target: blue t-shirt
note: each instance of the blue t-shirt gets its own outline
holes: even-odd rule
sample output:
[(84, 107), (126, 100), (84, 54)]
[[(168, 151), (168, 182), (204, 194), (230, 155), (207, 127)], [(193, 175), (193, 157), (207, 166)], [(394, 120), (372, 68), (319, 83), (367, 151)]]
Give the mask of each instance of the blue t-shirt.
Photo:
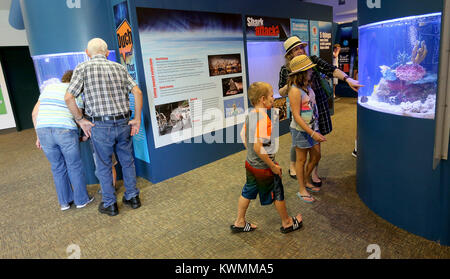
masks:
[[(64, 99), (65, 94), (69, 85), (68, 83), (59, 83), (55, 84), (51, 84), (45, 87), (41, 94), (39, 98), (40, 104), (37, 118), (36, 129), (41, 128), (47, 128), (51, 127), (56, 128), (62, 128), (74, 130), (77, 130), (77, 126), (72, 115), (67, 106)], [(83, 108), (81, 97), (76, 99), (78, 107)]]

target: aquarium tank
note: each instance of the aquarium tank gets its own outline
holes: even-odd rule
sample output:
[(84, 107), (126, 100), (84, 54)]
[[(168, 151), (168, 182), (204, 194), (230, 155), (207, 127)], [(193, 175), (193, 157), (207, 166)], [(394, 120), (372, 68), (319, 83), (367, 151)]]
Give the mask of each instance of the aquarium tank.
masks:
[(441, 13), (433, 13), (424, 15), (407, 17), (370, 24), (359, 27), (359, 83), (365, 86), (359, 89), (358, 103), (367, 108), (387, 113), (412, 117), (433, 119), (435, 112), (440, 39)]
[[(66, 71), (70, 70), (74, 70), (78, 64), (87, 61), (88, 57), (85, 52), (74, 52), (70, 53), (65, 53), (53, 54), (45, 55), (33, 56), (33, 60), (38, 82), (39, 87), (41, 92), (48, 84), (56, 83), (60, 83), (63, 75)], [(116, 58), (115, 51), (110, 51), (108, 58), (110, 60), (116, 62)]]

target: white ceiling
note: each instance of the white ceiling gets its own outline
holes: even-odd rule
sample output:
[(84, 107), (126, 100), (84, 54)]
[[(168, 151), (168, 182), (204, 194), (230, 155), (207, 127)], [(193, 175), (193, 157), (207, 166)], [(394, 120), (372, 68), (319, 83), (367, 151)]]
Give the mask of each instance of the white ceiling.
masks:
[(339, 5), (339, 0), (301, 0), (302, 2), (306, 2), (324, 5), (332, 6), (333, 8), (333, 21), (337, 23), (341, 23), (350, 22), (356, 20), (357, 20), (357, 0), (345, 0), (345, 4), (343, 5)]
[(11, 0), (0, 0), (0, 10), (9, 10), (9, 8), (10, 10)]

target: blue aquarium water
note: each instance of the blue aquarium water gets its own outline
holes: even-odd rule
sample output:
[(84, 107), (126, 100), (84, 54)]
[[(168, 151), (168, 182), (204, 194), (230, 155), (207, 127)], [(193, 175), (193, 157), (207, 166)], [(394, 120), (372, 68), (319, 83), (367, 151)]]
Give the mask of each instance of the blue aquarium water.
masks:
[(375, 110), (393, 114), (422, 118), (434, 118), (437, 87), (437, 80), (439, 57), (441, 13), (435, 13), (425, 15), (401, 18), (380, 22), (359, 27), (359, 82), (364, 85), (359, 91), (358, 101), (360, 105)]
[[(40, 90), (42, 91), (43, 88), (49, 84), (56, 83), (60, 83), (63, 75), (66, 71), (70, 70), (74, 70), (78, 64), (87, 61), (88, 57), (85, 52), (73, 52), (71, 53), (64, 53), (44, 55), (34, 56), (32, 57), (33, 59), (36, 73)], [(116, 62), (116, 58), (115, 51), (110, 51), (108, 58), (110, 60)]]

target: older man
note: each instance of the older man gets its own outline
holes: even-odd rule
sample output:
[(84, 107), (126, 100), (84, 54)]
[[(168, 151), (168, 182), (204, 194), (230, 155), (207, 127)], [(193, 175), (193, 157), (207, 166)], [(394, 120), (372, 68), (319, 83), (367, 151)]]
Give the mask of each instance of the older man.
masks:
[[(135, 209), (141, 206), (139, 191), (136, 186), (136, 174), (132, 149), (132, 136), (138, 134), (141, 122), (142, 100), (142, 92), (133, 80), (125, 67), (117, 63), (106, 60), (109, 53), (106, 42), (99, 38), (93, 38), (88, 44), (86, 52), (90, 60), (80, 64), (76, 68), (64, 99), (67, 105), (77, 122), (87, 136), (91, 137), (94, 149), (96, 165), (96, 175), (100, 182), (102, 190), (102, 201), (99, 206), (99, 212), (113, 217), (119, 213), (113, 186), (112, 170), (112, 155), (115, 150), (122, 169), (124, 184), (126, 190), (122, 199), (123, 203)], [(75, 98), (83, 92), (85, 96), (85, 117), (76, 105)], [(135, 118), (130, 121), (129, 95), (130, 90), (134, 96), (135, 102)]]

